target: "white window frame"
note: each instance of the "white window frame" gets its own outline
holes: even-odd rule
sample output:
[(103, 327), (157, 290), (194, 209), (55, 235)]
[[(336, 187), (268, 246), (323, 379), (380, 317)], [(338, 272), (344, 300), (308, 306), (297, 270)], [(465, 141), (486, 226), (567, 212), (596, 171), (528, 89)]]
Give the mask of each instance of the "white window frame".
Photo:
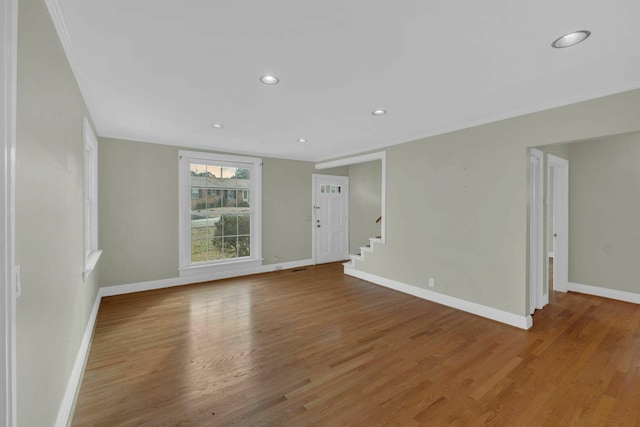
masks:
[[(179, 156), (179, 276), (192, 276), (236, 270), (243, 270), (262, 266), (262, 159), (259, 158), (180, 150)], [(191, 163), (211, 164), (251, 169), (251, 177), (249, 190), (252, 195), (252, 202), (250, 208), (250, 256), (236, 259), (191, 263), (191, 178), (190, 167)]]
[(83, 217), (84, 227), (84, 253), (83, 280), (86, 280), (95, 267), (102, 253), (98, 246), (98, 145), (97, 138), (87, 118), (83, 116), (83, 199), (84, 213)]

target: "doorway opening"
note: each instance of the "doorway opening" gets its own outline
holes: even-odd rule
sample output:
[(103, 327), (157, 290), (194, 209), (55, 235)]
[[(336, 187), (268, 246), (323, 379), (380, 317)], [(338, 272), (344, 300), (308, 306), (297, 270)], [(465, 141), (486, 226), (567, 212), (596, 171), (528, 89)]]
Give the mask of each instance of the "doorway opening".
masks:
[(568, 292), (568, 193), (569, 189), (568, 160), (532, 147), (530, 151), (530, 202), (529, 225), (529, 311), (532, 315), (536, 309), (541, 309), (553, 299), (553, 291)]
[(549, 262), (547, 263), (549, 289), (561, 292), (568, 292), (568, 224), (569, 164), (567, 160), (548, 153), (547, 158), (547, 200), (549, 200), (547, 213), (549, 236), (547, 240), (547, 251)]
[[(371, 247), (366, 245), (372, 241), (384, 244), (386, 236), (386, 152), (382, 151), (333, 161), (316, 164), (315, 168), (321, 170), (352, 165), (359, 171), (353, 176), (354, 181), (350, 183), (350, 189), (351, 197), (348, 204), (358, 201), (363, 203), (355, 203), (353, 209), (349, 208), (349, 215), (352, 219), (349, 228), (349, 241), (351, 248), (347, 245), (347, 250), (354, 248), (356, 252)], [(316, 262), (316, 243), (314, 239), (314, 262)], [(351, 176), (352, 170), (350, 166), (349, 173)], [(353, 259), (354, 254), (347, 257)], [(375, 181), (380, 184), (370, 184)], [(353, 200), (363, 198), (368, 200)], [(362, 183), (363, 180), (372, 182)], [(314, 192), (318, 187), (314, 185)], [(313, 234), (315, 240), (315, 227)], [(367, 224), (361, 224), (362, 220)], [(373, 198), (377, 201), (372, 202)], [(314, 222), (318, 220), (314, 218)]]

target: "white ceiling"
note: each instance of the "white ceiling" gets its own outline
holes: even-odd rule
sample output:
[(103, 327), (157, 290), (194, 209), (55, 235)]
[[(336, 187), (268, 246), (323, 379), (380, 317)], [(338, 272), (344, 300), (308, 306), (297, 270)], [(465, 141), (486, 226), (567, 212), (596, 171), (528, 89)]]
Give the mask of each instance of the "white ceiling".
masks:
[[(318, 161), (386, 146), (449, 131), (640, 87), (640, 0), (549, 0), (527, 1), (499, 0), (324, 0), (320, 1), (296, 0), (247, 1), (235, 0), (47, 0), (100, 136), (287, 158)], [(551, 41), (567, 32), (583, 29), (592, 30), (592, 36), (580, 45), (564, 49), (551, 49)], [(263, 74), (273, 74), (281, 78), (278, 86), (265, 86), (258, 81)], [(388, 110), (386, 117), (372, 117), (371, 111), (380, 108)], [(225, 124), (221, 131), (210, 126), (217, 122)], [(308, 143), (297, 143), (298, 138), (308, 138)]]

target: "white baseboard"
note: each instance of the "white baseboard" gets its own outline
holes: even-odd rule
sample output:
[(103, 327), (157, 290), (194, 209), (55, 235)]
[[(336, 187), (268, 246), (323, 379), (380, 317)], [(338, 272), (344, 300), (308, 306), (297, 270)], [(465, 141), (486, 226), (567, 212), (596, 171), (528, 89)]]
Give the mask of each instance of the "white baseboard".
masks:
[(532, 328), (533, 322), (531, 315), (523, 316), (471, 302), (403, 283), (350, 268), (345, 268), (344, 273), (376, 284), (424, 299), (470, 313), (526, 330)]
[(179, 277), (121, 285), (100, 287), (102, 296), (111, 296), (178, 286), (229, 278), (289, 269), (302, 267), (312, 265), (314, 260), (308, 259), (297, 261), (266, 265), (259, 267), (234, 270), (217, 273), (211, 273), (199, 275)]
[(568, 290), (570, 291), (582, 293), (597, 296), (639, 304), (640, 304), (640, 294), (625, 291), (615, 290), (607, 288), (593, 286), (569, 282), (568, 285)]
[(80, 386), (80, 382), (83, 373), (89, 350), (89, 348), (93, 335), (96, 320), (102, 295), (99, 289), (91, 312), (87, 324), (75, 361), (56, 420), (55, 427), (67, 427), (72, 415), (73, 404)]

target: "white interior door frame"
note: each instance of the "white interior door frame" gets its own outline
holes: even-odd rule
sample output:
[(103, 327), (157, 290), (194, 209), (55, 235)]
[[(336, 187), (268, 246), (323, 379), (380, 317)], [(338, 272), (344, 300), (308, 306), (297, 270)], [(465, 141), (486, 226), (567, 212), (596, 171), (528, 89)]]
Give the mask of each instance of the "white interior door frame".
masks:
[[(554, 291), (567, 292), (568, 288), (568, 256), (569, 206), (569, 161), (565, 159), (549, 154), (547, 156), (547, 184), (548, 182), (547, 194), (550, 194), (550, 186), (553, 185), (553, 202), (549, 207), (547, 214), (549, 218), (553, 217), (554, 233), (554, 238), (547, 242), (547, 252), (554, 252), (553, 273)], [(551, 171), (553, 168), (553, 183), (551, 177)]]
[(346, 191), (343, 194), (346, 199), (345, 208), (345, 229), (343, 246), (344, 250), (343, 260), (348, 258), (349, 242), (349, 189), (348, 191), (349, 177), (347, 176), (312, 174), (312, 200), (311, 213), (312, 241), (312, 255), (313, 265), (317, 264), (317, 230), (316, 228), (317, 208), (316, 204), (318, 195), (317, 189), (319, 180), (326, 179), (341, 179)]
[(0, 0), (0, 146), (2, 166), (0, 173), (0, 310), (0, 425), (12, 427), (16, 426), (16, 366), (15, 362), (16, 332), (15, 315), (16, 311), (15, 270), (15, 224), (14, 220), (15, 202), (14, 198), (15, 176), (16, 99), (17, 53), (17, 0)]
[(543, 153), (539, 150), (531, 148), (530, 151), (530, 201), (529, 236), (530, 240), (529, 257), (529, 277), (530, 297), (529, 310), (531, 314), (537, 309), (542, 309), (548, 302), (548, 291), (545, 295), (544, 279), (544, 270), (543, 219), (543, 174), (544, 170), (543, 161), (544, 157)]
[(386, 212), (386, 151), (382, 151), (346, 158), (315, 164), (316, 169), (321, 170), (352, 165), (374, 161), (381, 160), (381, 228), (380, 234), (382, 243), (386, 241), (386, 223), (387, 219)]

